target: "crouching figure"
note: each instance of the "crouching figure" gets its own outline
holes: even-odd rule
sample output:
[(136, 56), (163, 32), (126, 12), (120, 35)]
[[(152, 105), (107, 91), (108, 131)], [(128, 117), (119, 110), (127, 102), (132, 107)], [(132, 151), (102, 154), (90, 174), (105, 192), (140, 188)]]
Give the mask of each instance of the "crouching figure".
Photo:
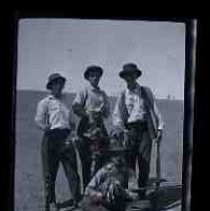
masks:
[(128, 179), (131, 173), (127, 167), (124, 156), (126, 152), (125, 150), (113, 150), (108, 153), (111, 157), (111, 161), (109, 162), (97, 172), (90, 182), (87, 186), (83, 200), (82, 205), (82, 210), (85, 211), (109, 211), (107, 210), (114, 211), (122, 211), (126, 209), (127, 200), (128, 201), (132, 200), (133, 198), (132, 194), (128, 192), (127, 185)]

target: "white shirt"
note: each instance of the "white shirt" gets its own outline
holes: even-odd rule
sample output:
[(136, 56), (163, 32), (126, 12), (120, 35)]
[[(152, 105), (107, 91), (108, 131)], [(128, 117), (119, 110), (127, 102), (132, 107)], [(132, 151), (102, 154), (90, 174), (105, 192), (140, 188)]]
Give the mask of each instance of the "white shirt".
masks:
[[(165, 128), (165, 124), (163, 120), (162, 116), (156, 104), (155, 99), (151, 91), (148, 87), (144, 87), (145, 94), (147, 95), (147, 98), (142, 99), (142, 88), (137, 82), (136, 85), (135, 89), (131, 91), (131, 90), (127, 89), (127, 88), (121, 92), (116, 101), (116, 102), (113, 114), (113, 123), (114, 127), (124, 128), (126, 122), (133, 122), (137, 121), (141, 119), (145, 112), (147, 113), (147, 117), (152, 117), (146, 120), (149, 122), (150, 127), (148, 128), (152, 128), (151, 131), (153, 131), (153, 127), (156, 130)], [(145, 102), (145, 99), (150, 100), (149, 107), (145, 105), (149, 102)], [(154, 133), (151, 132), (151, 134), (154, 134)]]
[(128, 113), (129, 116), (127, 121), (129, 122), (127, 123), (134, 122), (144, 120), (144, 114), (146, 113), (145, 108), (144, 100), (141, 97), (141, 90), (139, 85), (137, 84), (134, 90), (130, 90), (127, 88), (125, 92), (125, 103)]
[(88, 113), (89, 111), (94, 110), (101, 110), (102, 106), (103, 108), (103, 116), (106, 117), (109, 115), (110, 109), (108, 97), (106, 93), (98, 87), (99, 88), (95, 88), (89, 85), (89, 86), (86, 87), (79, 92), (77, 94), (73, 102), (73, 110), (76, 106), (79, 112), (77, 113), (80, 113), (80, 111)]
[(54, 96), (50, 95), (42, 100), (38, 103), (37, 110), (35, 118), (35, 121), (40, 128), (44, 129), (48, 128), (53, 129), (70, 129), (70, 121), (71, 113), (72, 113), (70, 109), (70, 100), (69, 100), (67, 95), (65, 94), (64, 93), (60, 99), (55, 98)]

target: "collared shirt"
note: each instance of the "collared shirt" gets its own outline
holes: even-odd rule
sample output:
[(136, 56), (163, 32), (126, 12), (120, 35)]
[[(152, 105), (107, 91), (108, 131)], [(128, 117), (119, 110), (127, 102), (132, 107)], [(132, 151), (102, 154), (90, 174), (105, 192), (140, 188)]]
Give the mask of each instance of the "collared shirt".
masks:
[(77, 94), (73, 102), (73, 109), (76, 114), (80, 116), (82, 116), (82, 113), (87, 113), (92, 110), (98, 110), (102, 111), (102, 113), (103, 117), (107, 118), (110, 112), (110, 109), (108, 97), (105, 92), (98, 87), (99, 88), (95, 88), (89, 85), (79, 92)]
[(65, 94), (64, 93), (60, 99), (55, 98), (54, 96), (50, 95), (45, 98), (38, 103), (37, 110), (35, 117), (35, 121), (40, 128), (45, 129), (47, 128), (52, 129), (70, 129), (70, 121), (71, 113), (72, 113), (70, 109), (70, 102), (67, 95)]
[[(151, 132), (151, 137), (154, 137), (158, 129), (162, 130), (165, 126), (162, 116), (156, 104), (155, 98), (154, 97), (151, 91), (148, 87), (142, 87), (138, 84), (137, 84), (135, 89), (132, 92), (127, 89), (121, 92), (117, 99), (114, 110), (113, 115), (113, 123), (114, 127), (124, 128), (126, 123), (138, 121), (140, 119), (144, 116), (145, 112), (147, 113), (147, 121), (149, 124), (150, 131), (155, 131), (153, 132), (155, 133)], [(142, 88), (144, 89), (144, 99), (142, 99)], [(145, 99), (145, 95), (147, 96)]]

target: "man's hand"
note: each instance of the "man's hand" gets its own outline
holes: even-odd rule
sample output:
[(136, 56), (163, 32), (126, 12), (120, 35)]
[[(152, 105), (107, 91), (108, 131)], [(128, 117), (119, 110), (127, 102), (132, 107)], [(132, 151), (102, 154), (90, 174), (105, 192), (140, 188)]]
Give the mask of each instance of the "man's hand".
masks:
[(92, 201), (97, 204), (98, 204), (102, 203), (104, 199), (103, 198), (103, 194), (101, 192), (97, 192), (93, 195), (95, 196), (92, 196)]
[(109, 116), (109, 110), (106, 105), (105, 107), (105, 104), (102, 104), (101, 109), (101, 115), (106, 118)]
[(157, 142), (160, 142), (162, 139), (163, 132), (162, 129), (158, 129), (157, 138), (156, 137)]
[(72, 105), (72, 108), (75, 114), (80, 117), (82, 118), (86, 116), (86, 113), (83, 107), (84, 106), (82, 106), (79, 104), (76, 103)]
[(101, 192), (97, 192), (96, 195), (97, 200), (98, 199), (102, 199), (103, 197), (102, 193)]

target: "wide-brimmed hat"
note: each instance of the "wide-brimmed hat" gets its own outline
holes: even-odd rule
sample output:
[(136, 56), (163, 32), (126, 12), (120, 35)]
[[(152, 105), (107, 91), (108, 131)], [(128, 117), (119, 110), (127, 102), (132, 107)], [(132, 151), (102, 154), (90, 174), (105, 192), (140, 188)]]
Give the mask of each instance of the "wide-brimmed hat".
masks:
[(66, 78), (61, 75), (58, 73), (54, 73), (50, 75), (48, 79), (48, 81), (46, 85), (47, 90), (48, 89), (51, 89), (52, 82), (59, 79), (63, 80), (63, 84), (64, 83), (66, 82)]
[(142, 75), (142, 71), (138, 68), (136, 64), (132, 63), (128, 63), (124, 65), (123, 64), (123, 69), (124, 70), (120, 71), (119, 76), (122, 78), (124, 78), (128, 75), (134, 74), (135, 73), (137, 78), (141, 76)]
[(89, 78), (89, 74), (92, 72), (96, 72), (99, 73), (100, 77), (101, 77), (103, 73), (103, 69), (99, 66), (95, 65), (94, 65), (87, 67), (87, 68), (84, 73), (84, 78), (87, 79)]

